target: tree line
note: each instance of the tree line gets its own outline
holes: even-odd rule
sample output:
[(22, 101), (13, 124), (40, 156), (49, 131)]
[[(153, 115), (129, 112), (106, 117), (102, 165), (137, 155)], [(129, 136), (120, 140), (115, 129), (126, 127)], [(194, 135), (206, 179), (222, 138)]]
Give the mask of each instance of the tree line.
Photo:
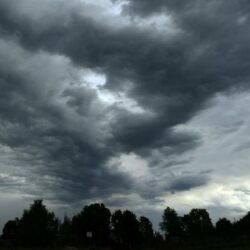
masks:
[(47, 209), (42, 200), (35, 200), (23, 213), (21, 217), (10, 220), (4, 225), (1, 237), (1, 244), (5, 246), (30, 247), (65, 246), (86, 247), (84, 246), (101, 247), (108, 246), (113, 249), (163, 249), (167, 246), (169, 249), (183, 246), (187, 247), (217, 245), (250, 245), (250, 212), (238, 220), (232, 222), (225, 218), (220, 218), (214, 225), (212, 222), (208, 212), (204, 209), (193, 208), (187, 215), (179, 216), (173, 208), (168, 207), (163, 211), (162, 220), (160, 224), (161, 233), (154, 231), (151, 221), (146, 216), (137, 217), (132, 211), (126, 210), (117, 210), (112, 213), (103, 203), (96, 203), (85, 206), (79, 213), (70, 218), (66, 216), (61, 222), (54, 214)]

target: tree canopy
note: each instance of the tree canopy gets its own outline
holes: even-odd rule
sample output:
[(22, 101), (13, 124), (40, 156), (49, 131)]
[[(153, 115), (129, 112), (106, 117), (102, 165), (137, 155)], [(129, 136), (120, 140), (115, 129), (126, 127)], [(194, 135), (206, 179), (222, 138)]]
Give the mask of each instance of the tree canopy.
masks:
[(169, 237), (178, 237), (182, 235), (181, 219), (180, 219), (175, 210), (169, 207), (168, 207), (163, 211), (162, 221), (160, 225), (161, 229), (164, 233), (166, 238)]
[(97, 242), (99, 244), (103, 244), (108, 242), (110, 233), (110, 221), (111, 213), (108, 208), (106, 208), (104, 204), (100, 203), (96, 203), (88, 206), (85, 206), (81, 212), (73, 217), (72, 220), (72, 229), (76, 236), (76, 241), (79, 243), (90, 240)]
[(220, 218), (214, 226), (206, 209), (196, 208), (181, 216), (173, 208), (167, 207), (164, 209), (160, 226), (163, 234), (154, 231), (151, 221), (147, 217), (143, 216), (137, 218), (136, 214), (129, 210), (117, 210), (112, 213), (103, 203), (95, 203), (84, 206), (82, 210), (71, 218), (66, 216), (61, 222), (54, 214), (47, 209), (42, 200), (35, 200), (28, 209), (24, 210), (22, 217), (7, 221), (3, 228), (0, 243), (3, 242), (10, 246), (26, 247), (65, 246), (71, 246), (82, 247), (89, 246), (112, 247), (115, 249), (146, 249), (163, 247), (163, 249), (171, 248), (176, 248), (190, 244), (204, 247), (208, 244), (223, 244), (227, 246), (230, 244), (239, 245), (246, 244), (250, 245), (250, 212), (237, 221), (232, 222), (225, 218)]
[(57, 236), (59, 221), (55, 216), (53, 212), (48, 211), (42, 200), (35, 200), (28, 210), (25, 210), (22, 216), (17, 224), (17, 242), (22, 245), (43, 246), (51, 244)]

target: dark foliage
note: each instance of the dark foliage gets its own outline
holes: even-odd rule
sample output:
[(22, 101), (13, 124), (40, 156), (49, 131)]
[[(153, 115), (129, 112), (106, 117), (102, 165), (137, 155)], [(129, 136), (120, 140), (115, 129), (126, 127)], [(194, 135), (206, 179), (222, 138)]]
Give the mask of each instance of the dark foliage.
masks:
[(189, 214), (183, 216), (182, 221), (185, 234), (188, 236), (196, 238), (197, 237), (202, 238), (206, 237), (212, 233), (213, 231), (213, 225), (208, 213), (205, 209), (192, 209)]
[(179, 218), (175, 210), (170, 208), (171, 207), (167, 207), (164, 211), (162, 218), (162, 221), (160, 225), (161, 229), (164, 233), (166, 238), (181, 237), (183, 234), (183, 229), (181, 225), (181, 218)]
[(16, 239), (18, 227), (19, 221), (17, 217), (15, 220), (9, 220), (5, 225), (3, 229), (1, 238), (4, 240), (12, 242), (16, 242)]
[(72, 223), (70, 219), (66, 216), (65, 215), (63, 222), (60, 224), (59, 229), (59, 243), (66, 246), (71, 245), (74, 243), (74, 236), (72, 232)]
[(232, 237), (233, 235), (233, 225), (231, 221), (225, 218), (221, 218), (217, 221), (216, 226), (216, 231), (217, 235), (223, 238), (223, 239), (227, 239)]
[(53, 244), (53, 243), (57, 237), (59, 222), (57, 218), (55, 217), (54, 213), (48, 211), (46, 207), (42, 204), (42, 200), (35, 200), (28, 210), (25, 210), (22, 217), (18, 222), (16, 240), (18, 245), (31, 246), (45, 246)]
[(144, 244), (148, 245), (152, 245), (154, 238), (154, 232), (153, 227), (151, 222), (147, 217), (143, 216), (142, 215), (139, 219), (139, 230), (141, 237), (141, 242)]
[(118, 211), (115, 211), (111, 218), (112, 234), (113, 239), (116, 244), (116, 245), (130, 248), (139, 244), (140, 238), (139, 222), (137, 219), (135, 214), (128, 210), (127, 210), (123, 212), (120, 210), (116, 210)]
[(97, 204), (92, 204), (88, 206), (85, 206), (83, 210), (72, 218), (72, 232), (75, 238), (74, 241), (77, 244), (81, 244), (94, 242), (96, 244), (100, 245), (104, 245), (108, 244), (109, 240), (110, 232), (110, 220), (111, 214), (109, 210), (103, 205), (105, 204), (101, 204), (95, 203)]
[(11, 220), (6, 223), (2, 232), (0, 244), (6, 247), (24, 247), (64, 246), (87, 247), (108, 247), (112, 249), (195, 249), (225, 249), (245, 247), (246, 249), (250, 244), (250, 212), (237, 221), (232, 222), (225, 218), (220, 218), (214, 226), (211, 221), (209, 214), (205, 209), (193, 209), (187, 214), (180, 217), (173, 208), (167, 207), (164, 211), (160, 225), (163, 235), (158, 232), (154, 232), (152, 224), (147, 217), (141, 216), (138, 220), (134, 213), (128, 210), (123, 211), (117, 210), (111, 215), (110, 210), (103, 204), (95, 203), (84, 207), (81, 212), (70, 218), (65, 216), (63, 221), (61, 222), (43, 205), (42, 200), (35, 200), (28, 210), (24, 210), (22, 217)]
[(237, 222), (235, 224), (236, 230), (242, 235), (250, 236), (250, 213), (249, 211), (246, 215)]

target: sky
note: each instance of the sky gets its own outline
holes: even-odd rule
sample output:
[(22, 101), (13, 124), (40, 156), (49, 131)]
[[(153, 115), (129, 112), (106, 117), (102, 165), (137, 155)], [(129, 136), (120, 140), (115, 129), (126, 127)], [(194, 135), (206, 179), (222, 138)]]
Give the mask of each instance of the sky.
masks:
[(138, 215), (148, 216), (156, 227), (166, 206), (174, 207), (180, 215), (186, 213), (192, 208), (206, 208), (214, 221), (225, 216), (233, 220), (242, 216), (250, 209), (250, 137), (250, 91), (249, 87), (250, 73), (250, 18), (250, 3), (246, 0), (185, 0), (125, 0), (42, 0), (0, 0), (0, 212), (0, 228), (8, 220), (21, 215), (23, 210), (35, 199), (43, 199), (45, 204), (59, 216), (72, 215), (91, 202), (103, 202), (113, 211), (118, 208), (132, 210)]

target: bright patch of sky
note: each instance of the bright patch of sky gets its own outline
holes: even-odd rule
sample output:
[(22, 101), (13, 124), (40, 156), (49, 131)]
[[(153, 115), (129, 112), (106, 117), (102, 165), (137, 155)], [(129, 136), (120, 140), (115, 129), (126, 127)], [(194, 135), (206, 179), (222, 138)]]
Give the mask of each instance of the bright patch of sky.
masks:
[[(112, 2), (114, 1), (104, 0), (93, 1), (89, 0), (80, 0), (89, 6), (87, 7), (91, 10), (83, 14), (102, 22), (105, 18), (106, 24), (114, 28), (122, 28), (128, 26), (132, 26), (138, 29), (147, 30), (154, 33), (157, 33), (157, 35), (164, 33), (165, 34), (172, 35), (178, 33), (180, 30), (176, 26), (171, 15), (166, 13), (162, 14), (153, 15), (149, 17), (132, 17), (128, 15), (124, 15), (122, 11), (122, 7), (126, 2), (122, 1)], [(96, 12), (99, 12), (98, 15), (95, 15)]]
[(149, 168), (146, 160), (143, 159), (137, 155), (133, 153), (129, 153), (131, 154), (122, 154), (118, 157), (115, 157), (111, 159), (107, 165), (110, 168), (115, 171), (117, 171), (125, 173), (134, 178), (142, 178), (145, 180), (150, 174)]
[(87, 4), (103, 8), (106, 12), (111, 14), (114, 15), (120, 15), (122, 11), (122, 5), (125, 3), (115, 3), (109, 0), (94, 0), (96, 1), (90, 0), (79, 0), (81, 1), (86, 4)]
[[(198, 133), (202, 139), (202, 145), (192, 152), (192, 160), (188, 163), (183, 164), (180, 169), (196, 173), (207, 172), (210, 177), (212, 177), (207, 185), (176, 193), (167, 194), (165, 198), (165, 205), (171, 205), (181, 212), (185, 207), (185, 212), (193, 207), (206, 207), (212, 214), (215, 219), (221, 216), (225, 216), (226, 212), (231, 219), (237, 218), (250, 210), (250, 185), (249, 181), (250, 141), (247, 135), (250, 131), (250, 93), (245, 92), (236, 94), (222, 95), (217, 95), (211, 102), (211, 106), (199, 114), (186, 124), (178, 126), (176, 129), (180, 131), (189, 131)], [(173, 166), (173, 170), (178, 166)]]
[[(146, 111), (141, 107), (140, 107), (136, 101), (131, 98), (129, 98), (127, 94), (124, 92), (112, 92), (107, 89), (106, 90), (104, 86), (106, 83), (106, 75), (89, 69), (82, 69), (80, 75), (81, 73), (81, 80), (82, 78), (81, 84), (86, 87), (86, 86), (90, 88), (95, 90), (100, 101), (104, 102), (105, 104), (109, 106), (116, 105), (122, 108), (126, 109), (131, 112), (138, 113), (143, 113)], [(128, 86), (130, 85), (126, 83), (124, 85)]]

